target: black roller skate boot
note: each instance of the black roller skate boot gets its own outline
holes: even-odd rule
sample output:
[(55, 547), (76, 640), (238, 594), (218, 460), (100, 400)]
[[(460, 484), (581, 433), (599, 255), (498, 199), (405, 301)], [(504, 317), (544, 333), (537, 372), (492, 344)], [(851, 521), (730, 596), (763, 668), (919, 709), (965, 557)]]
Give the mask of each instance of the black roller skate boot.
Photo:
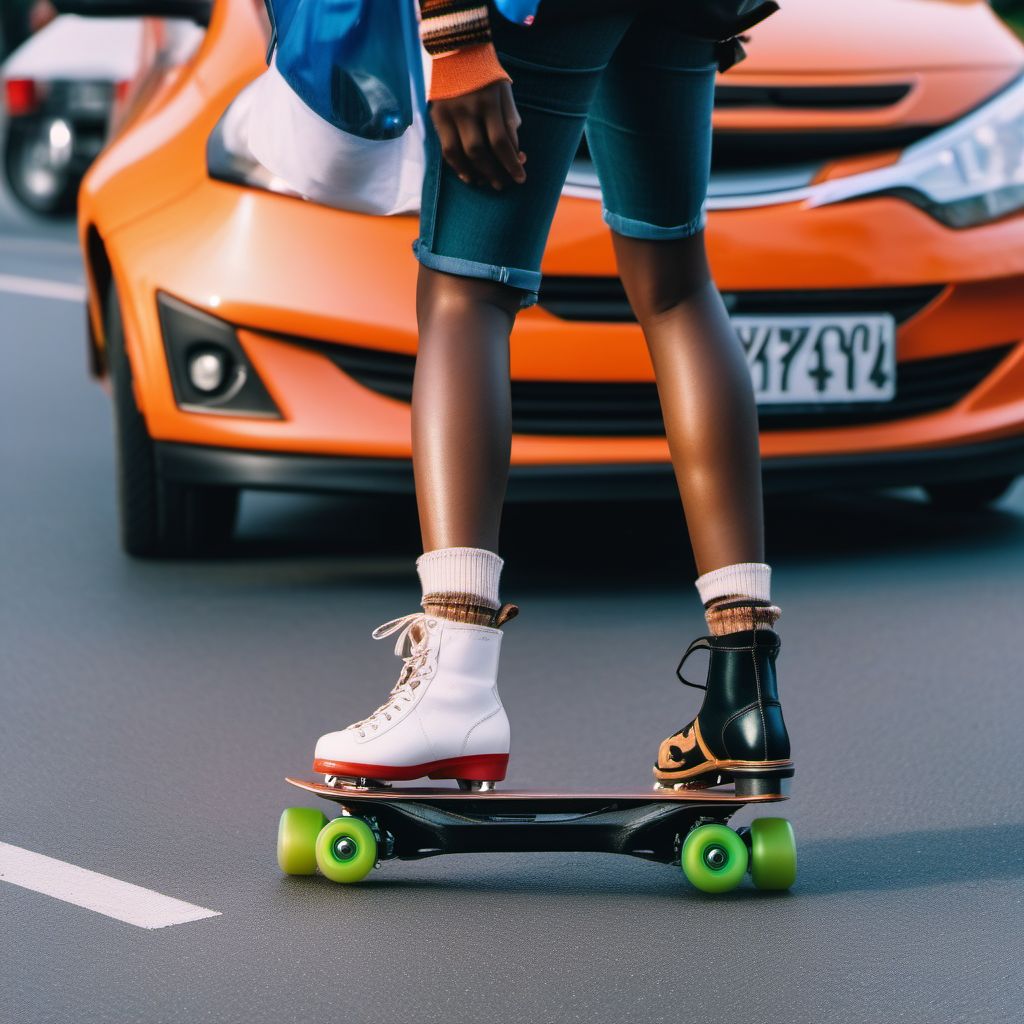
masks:
[[(784, 794), (795, 771), (790, 756), (790, 743), (778, 697), (775, 664), (781, 644), (778, 634), (768, 627), (717, 635), (703, 636), (690, 643), (676, 670), (681, 683), (707, 691), (697, 718), (662, 743), (653, 769), (657, 788), (704, 788), (732, 782), (739, 796)], [(683, 677), (682, 666), (691, 653), (702, 648), (711, 652), (706, 685), (692, 682)]]

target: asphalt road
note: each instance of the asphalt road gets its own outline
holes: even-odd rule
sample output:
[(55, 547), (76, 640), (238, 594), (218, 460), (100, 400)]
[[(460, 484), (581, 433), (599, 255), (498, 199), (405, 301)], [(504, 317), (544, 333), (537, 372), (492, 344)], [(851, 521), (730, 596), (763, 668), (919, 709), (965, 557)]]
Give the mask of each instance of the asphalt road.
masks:
[[(0, 840), (221, 912), (207, 919), (149, 931), (11, 884), (0, 884), (0, 1022), (178, 1021), (530, 1022), (975, 1022), (1018, 1021), (1022, 999), (1022, 593), (1024, 566), (1024, 483), (991, 512), (940, 516), (915, 492), (773, 500), (768, 509), (769, 547), (783, 639), (779, 677), (799, 770), (788, 812), (800, 842), (800, 878), (792, 893), (701, 896), (675, 868), (606, 855), (479, 855), (387, 864), (359, 888), (279, 875), (274, 858), (275, 820), (286, 805), (305, 802), (282, 778), (307, 768), (315, 736), (372, 710), (396, 677), (390, 644), (370, 641), (371, 628), (418, 605), (412, 563), (418, 544), (411, 505), (246, 495), (239, 541), (228, 558), (173, 564), (131, 562), (117, 548), (108, 397), (85, 376), (82, 306), (73, 297), (28, 296), (12, 277), (72, 283), (82, 280), (69, 226), (40, 230), (0, 207)], [(680, 517), (673, 505), (513, 508), (506, 517), (504, 595), (523, 609), (504, 637), (503, 693), (514, 727), (510, 787), (646, 788), (656, 741), (694, 712), (698, 695), (679, 687), (672, 673), (680, 651), (703, 627)]]

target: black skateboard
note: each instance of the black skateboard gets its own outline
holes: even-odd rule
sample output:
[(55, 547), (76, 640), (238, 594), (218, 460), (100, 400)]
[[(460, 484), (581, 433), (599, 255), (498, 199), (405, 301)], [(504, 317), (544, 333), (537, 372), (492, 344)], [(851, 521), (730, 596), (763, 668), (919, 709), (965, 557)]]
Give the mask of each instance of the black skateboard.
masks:
[(504, 790), (473, 791), (450, 788), (362, 786), (336, 780), (332, 786), (319, 779), (287, 778), (289, 784), (340, 805), (342, 815), (331, 820), (319, 809), (293, 806), (282, 813), (278, 834), (278, 861), (282, 871), (290, 875), (322, 874), (335, 882), (356, 883), (386, 859), (417, 859), (441, 854), (492, 852), (600, 852), (617, 853), (681, 866), (688, 879), (701, 891), (716, 893), (734, 889), (748, 872), (758, 889), (788, 889), (796, 878), (796, 851), (792, 828), (785, 818), (763, 817), (736, 831), (727, 824), (733, 814), (747, 804), (767, 804), (785, 799), (782, 795), (740, 796), (729, 790), (660, 790), (644, 793), (556, 793)]

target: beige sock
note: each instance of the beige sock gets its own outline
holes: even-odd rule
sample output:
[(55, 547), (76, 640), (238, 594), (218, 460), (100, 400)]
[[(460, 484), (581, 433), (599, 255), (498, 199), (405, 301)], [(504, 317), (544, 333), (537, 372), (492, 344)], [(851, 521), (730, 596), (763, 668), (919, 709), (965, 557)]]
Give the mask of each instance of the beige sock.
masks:
[(758, 629), (773, 629), (781, 614), (780, 608), (764, 600), (755, 599), (741, 595), (728, 595), (712, 599), (705, 607), (705, 617), (710, 633), (717, 636), (735, 632)]
[(451, 621), (463, 622), (497, 628), (518, 614), (518, 607), (512, 604), (504, 604), (499, 607), (493, 607), (476, 595), (452, 592), (424, 594), (421, 604), (428, 615)]

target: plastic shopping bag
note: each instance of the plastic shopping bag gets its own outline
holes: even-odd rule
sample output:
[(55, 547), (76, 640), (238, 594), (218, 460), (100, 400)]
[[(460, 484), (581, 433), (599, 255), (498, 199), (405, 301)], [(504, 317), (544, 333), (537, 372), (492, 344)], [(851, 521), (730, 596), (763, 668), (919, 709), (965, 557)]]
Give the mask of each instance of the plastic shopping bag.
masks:
[(417, 210), (423, 178), (425, 98), (422, 51), (417, 30), (414, 0), (266, 0), (274, 31), (269, 67), (253, 85), (248, 130), (249, 151), (265, 168), (301, 195), (332, 206), (383, 216)]

